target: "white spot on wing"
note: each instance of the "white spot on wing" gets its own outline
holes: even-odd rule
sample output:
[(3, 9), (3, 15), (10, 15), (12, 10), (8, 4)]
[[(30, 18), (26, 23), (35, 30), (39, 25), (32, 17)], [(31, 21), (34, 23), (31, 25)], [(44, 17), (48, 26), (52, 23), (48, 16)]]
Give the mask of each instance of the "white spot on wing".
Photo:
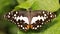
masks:
[(9, 18), (10, 18), (9, 14), (8, 17)]
[(27, 29), (26, 27), (25, 29)]
[(45, 13), (44, 16), (47, 16)]
[(16, 16), (16, 14), (13, 15)]
[(16, 10), (16, 15), (18, 13)]
[(42, 25), (39, 26), (42, 27)]
[(25, 29), (24, 26), (23, 29)]
[(10, 11), (9, 14), (10, 16)]
[(37, 17), (33, 17), (31, 23), (32, 24), (36, 22), (34, 21), (41, 20), (41, 18), (43, 22), (45, 18), (46, 20), (46, 17), (40, 16), (42, 17), (39, 16)]
[(45, 13), (43, 10), (43, 15)]
[(52, 17), (52, 16), (53, 15), (49, 16)]
[(39, 25), (36, 26), (39, 27)]
[(17, 24), (19, 24), (18, 22)]
[(21, 27), (23, 27), (22, 24)]
[(16, 21), (20, 20), (24, 20), (25, 22), (25, 23), (29, 24), (28, 18), (26, 17), (21, 16), (19, 17), (20, 16), (13, 18), (17, 20)]
[(37, 29), (37, 27), (34, 28)]
[(56, 15), (55, 16), (56, 18)]
[(51, 12), (50, 13), (51, 15)]
[(19, 25), (18, 25), (19, 27), (21, 26)]
[(43, 22), (42, 24), (44, 24)]
[(15, 20), (17, 17), (14, 17)]
[(35, 27), (31, 28), (34, 29), (34, 28)]

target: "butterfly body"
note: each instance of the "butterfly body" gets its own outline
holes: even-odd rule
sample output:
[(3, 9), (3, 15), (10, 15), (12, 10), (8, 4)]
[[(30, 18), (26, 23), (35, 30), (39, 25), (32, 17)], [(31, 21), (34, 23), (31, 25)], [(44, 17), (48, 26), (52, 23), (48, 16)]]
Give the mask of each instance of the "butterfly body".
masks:
[(52, 21), (50, 20), (56, 17), (57, 16), (53, 13), (42, 10), (37, 10), (29, 12), (30, 11), (24, 11), (18, 10), (20, 11), (13, 11), (9, 12), (5, 15), (5, 19), (6, 18), (10, 21), (11, 21), (19, 27), (20, 29), (27, 30), (31, 29), (36, 30), (41, 27), (42, 27), (42, 25), (50, 21)]

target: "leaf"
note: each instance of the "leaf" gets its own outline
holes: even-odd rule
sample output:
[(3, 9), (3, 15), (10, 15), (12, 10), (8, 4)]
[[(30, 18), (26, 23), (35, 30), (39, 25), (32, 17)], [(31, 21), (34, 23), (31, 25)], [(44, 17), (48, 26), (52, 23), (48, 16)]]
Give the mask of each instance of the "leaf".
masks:
[(17, 29), (16, 25), (9, 27), (9, 34), (17, 34), (18, 28)]
[(35, 10), (47, 10), (51, 12), (54, 12), (59, 9), (59, 0), (38, 0), (32, 5), (32, 9)]
[(20, 4), (28, 0), (17, 0), (18, 4)]
[[(46, 0), (28, 0), (24, 2), (23, 2), (18, 5), (18, 7), (26, 9), (32, 8), (32, 10), (46, 10), (52, 12), (54, 12), (59, 9), (59, 0), (48, 0), (50, 1)], [(20, 0), (20, 2), (21, 2), (21, 1)]]
[(17, 7), (27, 9), (29, 9), (35, 1), (36, 0), (28, 0), (24, 2), (19, 4)]
[[(16, 5), (16, 1), (15, 0), (0, 0), (0, 28), (1, 30), (0, 30), (0, 34), (10, 34), (6, 32), (10, 30), (8, 30), (8, 27), (7, 27), (9, 22), (8, 22), (4, 20), (4, 17), (3, 16), (5, 15), (5, 13), (7, 13), (8, 11), (11, 11), (13, 7), (14, 8), (15, 5)], [(11, 23), (11, 22), (10, 23)], [(11, 25), (11, 24), (10, 25)]]
[(12, 9), (14, 5), (15, 6), (17, 4), (15, 0), (0, 0), (0, 14), (5, 13), (3, 12), (8, 11)]

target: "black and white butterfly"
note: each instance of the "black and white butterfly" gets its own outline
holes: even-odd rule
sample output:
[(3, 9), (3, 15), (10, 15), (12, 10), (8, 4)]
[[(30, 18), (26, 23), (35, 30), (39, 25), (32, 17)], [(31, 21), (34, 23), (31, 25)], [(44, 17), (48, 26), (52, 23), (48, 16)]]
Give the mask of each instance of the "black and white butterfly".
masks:
[(56, 15), (55, 14), (44, 10), (40, 10), (30, 11), (19, 10), (17, 11), (13, 11), (9, 12), (5, 15), (5, 19), (6, 18), (10, 21), (17, 25), (20, 29), (24, 30), (28, 30), (31, 29), (36, 30), (41, 27), (43, 26), (41, 25), (48, 23), (46, 22), (52, 21), (50, 20), (56, 17)]

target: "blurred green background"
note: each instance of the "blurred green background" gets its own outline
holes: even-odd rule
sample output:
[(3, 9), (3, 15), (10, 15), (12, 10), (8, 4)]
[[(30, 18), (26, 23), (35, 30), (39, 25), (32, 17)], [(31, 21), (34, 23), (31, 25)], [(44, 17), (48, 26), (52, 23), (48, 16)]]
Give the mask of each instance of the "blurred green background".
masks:
[[(60, 1), (60, 0), (0, 0), (0, 34), (60, 34), (60, 3), (59, 5)], [(43, 27), (41, 30), (37, 31), (30, 31), (26, 32), (20, 31), (16, 25), (14, 24), (13, 24), (7, 20), (5, 18), (4, 20), (4, 16), (3, 18), (4, 14), (12, 10), (17, 10), (22, 8), (27, 9), (31, 8), (33, 10), (46, 10), (51, 12), (55, 12), (57, 16), (56, 18), (52, 20), (49, 24), (47, 24), (44, 26)]]

